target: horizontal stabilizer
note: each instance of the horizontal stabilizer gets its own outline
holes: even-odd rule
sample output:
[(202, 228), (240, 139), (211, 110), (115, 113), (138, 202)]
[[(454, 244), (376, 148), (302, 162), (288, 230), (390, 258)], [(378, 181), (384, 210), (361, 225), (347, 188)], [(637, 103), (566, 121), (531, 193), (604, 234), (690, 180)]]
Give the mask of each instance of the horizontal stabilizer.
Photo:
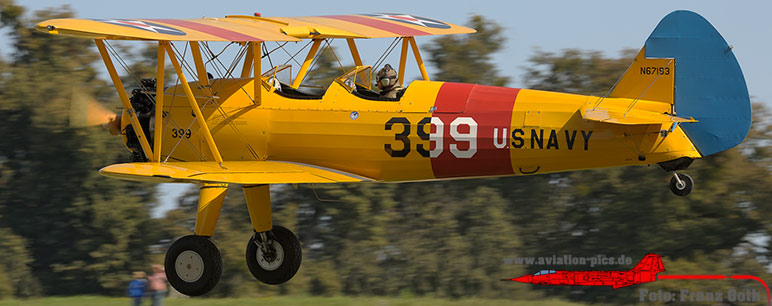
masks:
[(373, 180), (368, 178), (328, 168), (298, 163), (277, 161), (225, 161), (222, 168), (215, 162), (175, 162), (161, 163), (149, 162), (116, 164), (100, 169), (100, 174), (108, 177), (127, 180), (149, 182), (172, 183), (230, 183), (247, 185), (264, 184), (319, 183), (360, 182)]
[(598, 107), (590, 107), (582, 110), (582, 119), (610, 123), (628, 125), (664, 124), (697, 122), (698, 121), (690, 117), (690, 118), (677, 117), (666, 113), (661, 113), (643, 110), (633, 109), (629, 110), (621, 109)]

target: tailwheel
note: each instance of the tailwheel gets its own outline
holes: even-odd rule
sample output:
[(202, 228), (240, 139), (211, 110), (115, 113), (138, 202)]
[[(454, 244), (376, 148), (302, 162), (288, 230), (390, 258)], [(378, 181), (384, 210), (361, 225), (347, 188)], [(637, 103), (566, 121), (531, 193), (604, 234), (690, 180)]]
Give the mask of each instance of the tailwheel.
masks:
[(268, 232), (255, 233), (249, 241), (246, 250), (246, 259), (249, 270), (256, 279), (266, 284), (277, 285), (288, 281), (294, 276), (300, 267), (302, 256), (302, 251), (298, 238), (288, 229), (281, 226), (274, 226), (272, 230)]
[(220, 252), (213, 242), (206, 236), (189, 235), (176, 240), (167, 251), (164, 264), (168, 281), (176, 290), (183, 294), (190, 296), (198, 296), (207, 293), (216, 285), (220, 278), (222, 270), (222, 260)]
[(676, 195), (681, 196), (686, 196), (692, 191), (693, 187), (693, 179), (689, 175), (685, 174), (674, 173), (674, 174), (670, 181), (670, 188), (672, 192)]

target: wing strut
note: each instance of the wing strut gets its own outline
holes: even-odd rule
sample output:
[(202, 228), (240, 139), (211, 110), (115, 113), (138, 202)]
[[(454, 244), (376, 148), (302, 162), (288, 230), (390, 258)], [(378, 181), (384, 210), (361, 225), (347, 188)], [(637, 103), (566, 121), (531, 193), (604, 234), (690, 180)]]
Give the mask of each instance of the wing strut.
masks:
[(159, 163), (161, 162), (161, 149), (163, 129), (163, 110), (164, 82), (165, 60), (165, 46), (170, 43), (167, 41), (159, 41), (157, 56), (157, 69), (156, 84), (155, 107), (154, 148), (153, 150), (154, 154), (153, 160)]
[(262, 49), (261, 42), (257, 41), (249, 42), (252, 58), (253, 56), (254, 74), (253, 72), (254, 95), (254, 99), (253, 103), (257, 106), (261, 105), (261, 88), (262, 84), (261, 65), (261, 57)]
[(418, 48), (416, 43), (414, 37), (407, 37), (407, 38), (410, 43), (413, 52), (415, 57), (416, 62), (421, 73), (422, 77), (424, 81), (430, 81), (429, 77), (427, 72), (423, 61), (420, 54), (419, 48)]
[(298, 73), (292, 85), (292, 87), (297, 89), (300, 85), (309, 69), (312, 62), (320, 46), (323, 39), (313, 39), (313, 44), (310, 51), (307, 55), (305, 60)]
[(416, 61), (418, 67), (421, 73), (423, 81), (430, 81), (428, 74), (426, 70), (425, 65), (420, 54), (420, 51), (415, 41), (414, 37), (410, 37), (402, 37), (402, 47), (401, 51), (398, 81), (405, 85), (404, 77), (408, 51), (408, 45), (410, 45)]
[(346, 40), (353, 58), (354, 62), (356, 66), (363, 66), (361, 58), (354, 40), (353, 38), (347, 38)]
[(99, 39), (95, 39), (95, 42), (102, 58), (111, 78), (122, 103), (130, 118), (132, 127), (139, 140), (145, 156), (150, 159), (155, 159), (155, 157), (146, 136), (143, 131), (138, 119), (136, 113), (131, 104), (128, 97), (119, 75), (118, 75), (109, 53), (108, 53), (103, 40)]
[(222, 168), (223, 159), (214, 141), (213, 137), (204, 117), (190, 87), (182, 69), (170, 44), (165, 44), (165, 48), (170, 58), (170, 60), (179, 78), (181, 87), (182, 86), (188, 101), (194, 113), (209, 148), (214, 158)]
[(250, 42), (248, 45), (244, 60), (240, 77), (245, 78), (249, 77), (250, 74), (252, 69), (253, 57), (253, 52), (252, 50), (253, 46)]
[(198, 74), (199, 84), (203, 87), (209, 86), (209, 78), (207, 73), (206, 68), (203, 62), (199, 44), (200, 42), (194, 41), (189, 42), (197, 73)]
[(407, 58), (408, 48), (408, 44), (409, 44), (407, 39), (403, 37), (402, 39), (401, 54), (400, 59), (398, 80), (404, 87), (405, 83), (404, 78)]

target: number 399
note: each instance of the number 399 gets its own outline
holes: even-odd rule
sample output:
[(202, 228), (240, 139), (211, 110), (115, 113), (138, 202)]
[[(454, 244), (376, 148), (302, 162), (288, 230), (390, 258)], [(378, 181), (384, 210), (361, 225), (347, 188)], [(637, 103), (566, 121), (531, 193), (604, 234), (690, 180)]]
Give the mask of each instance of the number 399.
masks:
[[(476, 121), (470, 117), (458, 117), (450, 123), (450, 135), (455, 142), (463, 142), (468, 143), (468, 149), (464, 150), (460, 149), (457, 143), (450, 143), (449, 148), (450, 152), (457, 158), (462, 158), (467, 159), (473, 157), (477, 151), (477, 134), (478, 126)], [(440, 156), (444, 149), (444, 132), (445, 124), (439, 117), (426, 117), (419, 121), (416, 127), (418, 136), (422, 140), (427, 140), (435, 144), (433, 149), (426, 148), (423, 144), (416, 144), (416, 150), (421, 156), (426, 157), (435, 158)], [(394, 150), (391, 144), (385, 144), (384, 149), (391, 157), (405, 157), (411, 152), (411, 145), (409, 137), (411, 131), (411, 123), (406, 117), (394, 117), (385, 123), (385, 130), (391, 130), (395, 124), (401, 124), (403, 127), (403, 132), (395, 134), (394, 139), (403, 143), (403, 148), (400, 150)], [(435, 126), (434, 132), (426, 133), (425, 127), (428, 123)], [(463, 132), (458, 129), (461, 125), (469, 126), (469, 132)]]
[(189, 129), (172, 129), (172, 138), (184, 138), (182, 137), (189, 139), (191, 136), (191, 130)]

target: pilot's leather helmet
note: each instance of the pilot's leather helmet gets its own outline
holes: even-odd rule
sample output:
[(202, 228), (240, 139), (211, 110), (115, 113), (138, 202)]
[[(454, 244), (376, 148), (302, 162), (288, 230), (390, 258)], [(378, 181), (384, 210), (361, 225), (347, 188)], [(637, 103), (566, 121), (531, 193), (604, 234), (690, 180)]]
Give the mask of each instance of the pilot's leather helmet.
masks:
[(376, 75), (376, 82), (378, 87), (382, 89), (393, 87), (397, 85), (397, 72), (390, 64), (386, 64), (382, 69), (380, 69)]

